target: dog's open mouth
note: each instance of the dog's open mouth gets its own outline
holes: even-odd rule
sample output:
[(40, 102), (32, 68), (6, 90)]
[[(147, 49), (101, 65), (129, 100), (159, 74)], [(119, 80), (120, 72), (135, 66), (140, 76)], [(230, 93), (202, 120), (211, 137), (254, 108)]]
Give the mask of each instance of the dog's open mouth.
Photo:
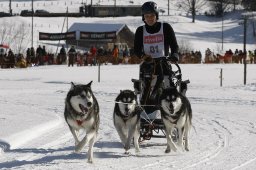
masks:
[(88, 112), (88, 108), (81, 104), (79, 104), (79, 107), (84, 115), (85, 114)]

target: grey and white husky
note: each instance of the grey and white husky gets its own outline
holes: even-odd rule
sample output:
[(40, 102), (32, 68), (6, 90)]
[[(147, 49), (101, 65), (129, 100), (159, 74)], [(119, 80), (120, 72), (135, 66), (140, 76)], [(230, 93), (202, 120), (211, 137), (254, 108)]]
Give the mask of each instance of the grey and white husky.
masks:
[(192, 115), (192, 111), (190, 103), (187, 97), (178, 92), (176, 88), (175, 88), (169, 87), (171, 88), (164, 89), (162, 95), (160, 96), (161, 116), (162, 119), (165, 127), (166, 133), (167, 143), (167, 147), (165, 151), (168, 154), (171, 150), (176, 151), (177, 149), (175, 142), (173, 141), (172, 134), (173, 131), (176, 130), (178, 131), (178, 135), (177, 144), (187, 151), (189, 150), (188, 143), (188, 137), (189, 131), (191, 127)]
[[(71, 84), (71, 88), (67, 94), (65, 102), (65, 106), (64, 117), (75, 140), (75, 150), (76, 152), (80, 152), (83, 148), (83, 147), (89, 143), (88, 156), (88, 162), (91, 163), (93, 162), (93, 148), (98, 132), (100, 119), (99, 121), (99, 106), (97, 101), (91, 89), (91, 87), (92, 81), (86, 85), (80, 84), (75, 85), (72, 81)], [(78, 130), (85, 130), (86, 134), (82, 139), (81, 142), (78, 138), (78, 135), (76, 134), (80, 131)]]
[(128, 150), (130, 149), (130, 145), (133, 138), (134, 138), (134, 143), (136, 152), (139, 152), (139, 144), (138, 142), (140, 134), (140, 114), (142, 110), (139, 107), (137, 103), (137, 98), (134, 92), (130, 90), (121, 90), (117, 97), (115, 101), (115, 104), (113, 116), (114, 125), (117, 131), (125, 150), (125, 153), (128, 154)]

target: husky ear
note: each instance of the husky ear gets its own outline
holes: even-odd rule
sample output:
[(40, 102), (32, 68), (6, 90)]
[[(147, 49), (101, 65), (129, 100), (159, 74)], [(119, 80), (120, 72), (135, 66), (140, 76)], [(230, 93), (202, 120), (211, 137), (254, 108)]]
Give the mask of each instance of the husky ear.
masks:
[(86, 86), (91, 87), (91, 85), (93, 81), (89, 82)]
[(75, 85), (72, 81), (71, 84), (71, 90), (75, 88)]

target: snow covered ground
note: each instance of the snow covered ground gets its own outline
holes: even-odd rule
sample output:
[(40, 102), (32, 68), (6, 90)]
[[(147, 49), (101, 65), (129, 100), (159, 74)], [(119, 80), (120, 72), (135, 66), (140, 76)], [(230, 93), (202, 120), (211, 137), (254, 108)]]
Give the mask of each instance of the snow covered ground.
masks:
[[(216, 169), (256, 169), (256, 147), (253, 143), (256, 139), (256, 86), (255, 65), (248, 65), (247, 85), (243, 85), (243, 64), (214, 64), (210, 65), (202, 64), (181, 65), (183, 73), (183, 78), (191, 81), (187, 95), (191, 101), (193, 112), (193, 128), (190, 134), (190, 152), (179, 151), (168, 154), (164, 153), (166, 143), (166, 139), (152, 139), (141, 144), (141, 152), (136, 155), (133, 147), (129, 156), (125, 155), (117, 133), (113, 125), (112, 115), (114, 106), (114, 100), (121, 89), (132, 89), (131, 78), (138, 78), (138, 65), (102, 65), (100, 81), (98, 83), (98, 67), (67, 67), (67, 65), (35, 67), (24, 69), (0, 69), (0, 145), (1, 149), (0, 158), (0, 169), (86, 169), (114, 169), (118, 170), (135, 169)], [(74, 141), (64, 120), (63, 114), (65, 97), (70, 87), (70, 82), (81, 83), (87, 83), (93, 79), (92, 88), (100, 106), (100, 127), (98, 139), (95, 145), (95, 164), (87, 164), (87, 146), (83, 150), (81, 154), (74, 153)], [(223, 71), (223, 87), (220, 87), (220, 81), (219, 76), (221, 67)]]

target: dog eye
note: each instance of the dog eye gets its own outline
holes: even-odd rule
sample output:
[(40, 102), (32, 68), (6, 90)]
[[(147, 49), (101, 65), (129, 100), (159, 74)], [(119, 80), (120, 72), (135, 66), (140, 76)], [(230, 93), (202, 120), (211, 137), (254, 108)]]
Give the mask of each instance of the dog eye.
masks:
[(174, 96), (167, 96), (165, 100), (168, 102), (172, 102), (174, 100), (172, 99), (176, 99), (172, 97)]
[(86, 97), (86, 94), (83, 90), (80, 94), (81, 97), (84, 98)]
[(84, 94), (80, 94), (81, 98), (85, 98), (85, 95)]
[(173, 95), (171, 96), (173, 101), (174, 100), (176, 99), (176, 96)]
[(167, 96), (166, 99), (168, 101), (170, 101), (170, 96)]
[(89, 97), (91, 97), (91, 93), (89, 92), (87, 92), (87, 97), (91, 98)]

